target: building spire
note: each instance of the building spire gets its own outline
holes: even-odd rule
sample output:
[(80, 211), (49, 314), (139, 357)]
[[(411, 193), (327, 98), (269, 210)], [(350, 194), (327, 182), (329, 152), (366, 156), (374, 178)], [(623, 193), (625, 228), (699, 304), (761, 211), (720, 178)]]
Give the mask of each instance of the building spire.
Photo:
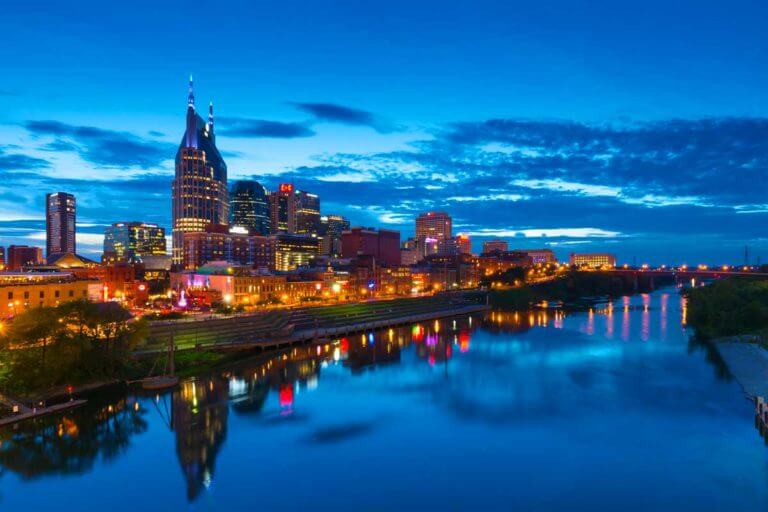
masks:
[(214, 122), (213, 104), (212, 100), (209, 104), (209, 113), (208, 122), (210, 131), (213, 132)]
[(189, 89), (188, 104), (186, 118), (185, 147), (190, 148), (198, 148), (197, 120), (197, 115), (195, 111), (194, 101), (193, 80), (192, 74), (190, 75), (189, 84)]
[(193, 82), (193, 78), (192, 74), (190, 74), (189, 81), (189, 88), (188, 103), (188, 107), (190, 107), (194, 108), (194, 99)]

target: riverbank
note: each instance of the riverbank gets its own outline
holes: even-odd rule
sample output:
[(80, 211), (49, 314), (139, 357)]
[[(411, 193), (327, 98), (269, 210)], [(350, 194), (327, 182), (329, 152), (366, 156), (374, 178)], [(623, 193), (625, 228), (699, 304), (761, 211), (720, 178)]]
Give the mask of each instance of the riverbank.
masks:
[(753, 400), (757, 397), (768, 397), (768, 352), (761, 343), (762, 339), (751, 336), (735, 336), (710, 341), (709, 343), (718, 353), (731, 374), (740, 384), (747, 398)]
[(672, 280), (647, 275), (633, 276), (604, 272), (579, 272), (573, 271), (554, 279), (544, 282), (527, 284), (517, 287), (502, 289), (490, 289), (489, 294), (489, 302), (493, 307), (504, 308), (526, 308), (544, 301), (562, 303), (573, 309), (587, 307), (598, 301), (604, 301), (624, 295), (630, 295), (636, 293), (647, 293), (667, 284), (672, 284)]
[(66, 385), (53, 388), (17, 388), (12, 390), (16, 396), (15, 401), (29, 406), (38, 403), (55, 403), (87, 395), (92, 391), (163, 372), (167, 364), (169, 340), (173, 339), (176, 375), (186, 377), (213, 370), (226, 364), (230, 364), (262, 352), (274, 351), (316, 342), (323, 342), (332, 337), (446, 317), (484, 312), (488, 309), (484, 292), (454, 292), (427, 297), (306, 308), (194, 321), (162, 321), (149, 323), (145, 338), (123, 362), (111, 379), (92, 381), (72, 381)]

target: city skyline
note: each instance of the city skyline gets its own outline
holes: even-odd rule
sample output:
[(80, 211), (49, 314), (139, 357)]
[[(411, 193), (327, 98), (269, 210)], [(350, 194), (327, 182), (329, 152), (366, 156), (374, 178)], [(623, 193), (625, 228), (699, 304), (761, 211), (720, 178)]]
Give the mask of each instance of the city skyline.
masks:
[[(753, 259), (768, 260), (766, 177), (768, 145), (764, 55), (758, 12), (767, 8), (755, 2), (728, 9), (682, 2), (660, 14), (651, 5), (633, 13), (622, 7), (606, 8), (606, 21), (592, 19), (588, 30), (553, 7), (490, 7), (481, 3), (474, 11), (450, 3), (439, 10), (416, 7), (410, 20), (394, 20), (369, 7), (350, 9), (346, 22), (367, 21), (373, 37), (340, 29), (322, 40), (321, 48), (338, 52), (336, 60), (302, 45), (322, 33), (327, 18), (305, 4), (304, 12), (318, 14), (317, 24), (301, 36), (307, 20), (294, 20), (270, 46), (264, 40), (275, 33), (265, 26), (289, 15), (276, 6), (259, 12), (252, 42), (237, 35), (217, 38), (194, 59), (180, 59), (172, 45), (159, 40), (153, 53), (138, 36), (133, 43), (147, 60), (131, 63), (119, 41), (105, 36), (103, 51), (90, 63), (58, 73), (93, 47), (82, 48), (71, 23), (47, 38), (48, 54), (32, 39), (43, 26), (31, 11), (10, 8), (6, 33), (26, 50), (2, 49), (8, 71), (0, 81), (0, 170), (6, 179), (0, 185), (0, 238), (3, 244), (41, 245), (45, 239), (44, 194), (66, 190), (78, 199), (78, 251), (89, 257), (101, 252), (104, 228), (115, 221), (155, 222), (171, 233), (170, 185), (176, 148), (183, 134), (184, 85), (191, 70), (201, 112), (212, 99), (217, 109), (217, 144), (229, 169), (229, 183), (250, 178), (275, 190), (282, 181), (320, 196), (323, 214), (343, 214), (354, 225), (400, 230), (404, 239), (413, 235), (414, 217), (426, 210), (444, 210), (454, 218), (454, 231), (470, 233), (476, 253), (485, 239), (504, 238), (515, 248), (551, 247), (562, 260), (572, 251), (612, 252), (619, 260), (655, 263), (742, 262), (745, 245)], [(88, 18), (99, 36), (124, 25), (115, 11), (93, 10)], [(210, 25), (215, 36), (242, 26), (230, 13), (214, 10)], [(458, 11), (471, 16), (475, 22), (467, 39), (451, 37)], [(160, 23), (175, 24), (170, 7), (163, 6), (143, 31)], [(55, 90), (40, 85), (42, 69), (57, 77)], [(239, 65), (250, 51), (257, 51), (259, 69)], [(426, 29), (434, 41), (417, 43), (409, 30)], [(654, 27), (654, 40), (642, 50), (637, 36)], [(85, 4), (59, 14), (68, 20), (77, 16)], [(575, 58), (586, 51), (595, 58), (588, 64)], [(399, 78), (387, 87), (377, 83), (388, 76)], [(585, 6), (579, 16), (595, 15), (595, 8)], [(537, 31), (525, 24), (525, 19), (538, 19)], [(121, 66), (104, 64), (108, 52)], [(635, 28), (626, 34), (609, 24)], [(514, 30), (493, 18), (512, 20)], [(714, 26), (720, 18), (734, 23)]]

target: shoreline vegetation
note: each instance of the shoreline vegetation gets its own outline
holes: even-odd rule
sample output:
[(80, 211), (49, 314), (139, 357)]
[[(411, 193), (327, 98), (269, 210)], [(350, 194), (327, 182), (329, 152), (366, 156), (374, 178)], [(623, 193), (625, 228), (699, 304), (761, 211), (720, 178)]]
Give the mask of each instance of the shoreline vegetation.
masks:
[(637, 293), (647, 293), (658, 287), (674, 284), (673, 278), (644, 276), (640, 275), (637, 280), (619, 275), (613, 275), (602, 272), (581, 272), (571, 271), (564, 275), (548, 281), (503, 289), (489, 289), (489, 302), (493, 307), (517, 309), (530, 307), (543, 302), (556, 302), (572, 309), (583, 309), (597, 302)]
[(741, 278), (730, 278), (713, 282), (708, 286), (686, 290), (684, 294), (687, 300), (688, 311), (687, 316), (688, 325), (694, 328), (698, 337), (705, 341), (714, 341), (718, 339), (738, 336), (742, 339), (760, 340), (765, 346), (768, 335), (768, 280), (756, 280)]

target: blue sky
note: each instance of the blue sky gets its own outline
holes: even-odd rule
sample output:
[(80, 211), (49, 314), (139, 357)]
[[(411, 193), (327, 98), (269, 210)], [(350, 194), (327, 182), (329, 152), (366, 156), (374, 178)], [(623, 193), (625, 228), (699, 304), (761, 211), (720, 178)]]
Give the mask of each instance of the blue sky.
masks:
[(628, 262), (741, 262), (745, 245), (768, 262), (768, 40), (764, 28), (768, 5), (764, 2), (561, 2), (340, 1), (334, 2), (45, 2), (29, 1), (5, 6), (0, 25), (6, 43), (0, 46), (0, 243), (43, 243), (43, 194), (59, 190), (76, 193), (79, 203), (79, 246), (85, 255), (98, 253), (104, 225), (114, 221), (147, 220), (169, 227), (172, 160), (183, 131), (187, 76), (194, 73), (199, 107), (214, 100), (220, 145), (232, 178), (254, 177), (271, 188), (284, 179), (321, 195), (323, 213), (344, 213), (356, 224), (390, 227), (411, 234), (415, 214), (429, 208), (452, 212), (458, 230), (472, 233), (477, 245), (485, 237), (502, 235), (518, 247), (552, 246), (562, 258), (570, 251), (609, 250)]

